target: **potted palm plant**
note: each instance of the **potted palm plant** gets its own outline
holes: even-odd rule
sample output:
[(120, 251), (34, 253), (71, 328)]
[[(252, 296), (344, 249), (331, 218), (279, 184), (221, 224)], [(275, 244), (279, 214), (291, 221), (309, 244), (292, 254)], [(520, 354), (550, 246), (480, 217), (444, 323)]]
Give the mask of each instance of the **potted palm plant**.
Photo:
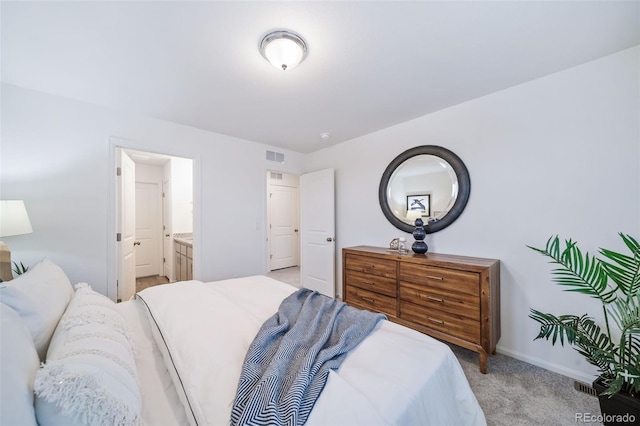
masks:
[(548, 258), (556, 266), (552, 272), (554, 282), (565, 287), (567, 291), (583, 294), (598, 299), (602, 305), (604, 321), (603, 328), (588, 314), (578, 315), (569, 314), (558, 316), (532, 309), (529, 316), (540, 324), (540, 332), (534, 340), (543, 338), (555, 345), (558, 341), (563, 346), (565, 341), (572, 346), (590, 363), (598, 368), (599, 374), (593, 385), (597, 391), (605, 425), (640, 421), (640, 244), (629, 235), (619, 233), (630, 254), (624, 254), (605, 249), (599, 248), (600, 258), (581, 251), (575, 242), (566, 239), (563, 248), (558, 236), (550, 237), (544, 249), (527, 246)]

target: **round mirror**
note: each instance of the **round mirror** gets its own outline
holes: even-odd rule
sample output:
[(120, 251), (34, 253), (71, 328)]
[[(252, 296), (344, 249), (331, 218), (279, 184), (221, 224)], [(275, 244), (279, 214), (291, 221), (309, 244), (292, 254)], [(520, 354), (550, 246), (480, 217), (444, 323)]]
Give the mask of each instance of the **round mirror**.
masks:
[(468, 170), (460, 158), (452, 152), (442, 147), (429, 145), (409, 149), (395, 158), (386, 169), (381, 180), (379, 190), (379, 200), (382, 211), (389, 221), (400, 230), (411, 233), (415, 228), (415, 219), (422, 218), (426, 232), (431, 233), (444, 229), (456, 220), (465, 208), (470, 194), (470, 180)]

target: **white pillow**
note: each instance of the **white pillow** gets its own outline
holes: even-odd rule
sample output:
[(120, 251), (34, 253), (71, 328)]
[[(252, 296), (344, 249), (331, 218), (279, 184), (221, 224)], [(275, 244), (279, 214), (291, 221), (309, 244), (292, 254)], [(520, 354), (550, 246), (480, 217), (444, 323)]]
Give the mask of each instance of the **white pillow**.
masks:
[(93, 291), (86, 283), (76, 285), (77, 290), (57, 328), (50, 345), (46, 362), (36, 375), (35, 384), (36, 401), (35, 405), (38, 422), (41, 426), (82, 424), (89, 425), (139, 425), (142, 405), (134, 356), (134, 347), (125, 321), (111, 300)]
[(32, 267), (25, 273), (10, 281), (0, 284), (0, 300), (13, 309), (22, 317), (30, 331), (40, 359), (44, 361), (49, 343), (57, 325), (73, 295), (73, 288), (67, 276), (61, 268), (46, 258)]
[(0, 303), (1, 342), (0, 347), (0, 384), (2, 401), (0, 405), (0, 425), (37, 425), (34, 409), (33, 385), (35, 376), (39, 366), (39, 360), (31, 334), (24, 322), (16, 312), (4, 304)]

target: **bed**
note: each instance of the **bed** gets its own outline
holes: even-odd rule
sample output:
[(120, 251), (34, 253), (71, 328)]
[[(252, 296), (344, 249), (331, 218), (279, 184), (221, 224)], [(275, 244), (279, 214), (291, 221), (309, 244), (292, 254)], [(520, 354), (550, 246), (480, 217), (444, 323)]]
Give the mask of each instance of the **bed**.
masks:
[[(2, 301), (2, 403), (0, 407), (0, 423), (4, 425), (142, 424), (149, 425), (208, 425), (229, 424), (246, 353), (263, 324), (277, 312), (282, 302), (297, 292), (297, 288), (264, 276), (246, 277), (207, 283), (196, 281), (181, 282), (148, 288), (137, 294), (133, 300), (117, 304), (93, 291), (87, 283), (77, 285), (75, 292), (62, 270), (46, 259), (21, 277), (0, 286)], [(382, 319), (363, 340), (347, 353), (338, 369), (331, 371), (306, 420), (307, 425), (486, 425), (484, 416), (457, 360), (448, 346), (418, 332)]]

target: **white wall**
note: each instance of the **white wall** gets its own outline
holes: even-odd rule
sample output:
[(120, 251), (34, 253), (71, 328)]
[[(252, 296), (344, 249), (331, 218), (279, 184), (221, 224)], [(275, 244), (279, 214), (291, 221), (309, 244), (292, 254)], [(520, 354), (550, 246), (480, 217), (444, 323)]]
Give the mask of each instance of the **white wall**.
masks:
[(138, 182), (145, 183), (153, 183), (161, 185), (162, 181), (163, 171), (162, 166), (157, 166), (146, 164), (137, 163), (135, 169), (135, 180), (137, 184)]
[(193, 211), (193, 161), (189, 159), (175, 157), (171, 159), (171, 184), (172, 188), (171, 192), (172, 204), (172, 233), (192, 233), (194, 220)]
[(391, 239), (403, 234), (386, 220), (379, 206), (377, 197), (380, 178), (389, 162), (406, 149), (420, 145), (441, 145), (457, 153), (468, 167), (471, 179), (471, 195), (465, 211), (455, 223), (438, 233), (428, 235), (426, 241), (431, 251), (500, 259), (502, 336), (497, 350), (586, 381), (591, 380), (593, 369), (569, 348), (552, 348), (547, 341), (533, 341), (538, 329), (528, 315), (530, 307), (559, 314), (567, 313), (601, 315), (599, 305), (586, 297), (563, 292), (550, 279), (550, 267), (544, 258), (525, 246), (543, 247), (548, 237), (554, 234), (579, 241), (583, 248), (593, 252), (599, 247), (625, 250), (616, 233), (625, 232), (640, 238), (640, 175), (638, 165), (640, 154), (640, 108), (639, 63), (640, 47), (632, 49), (481, 98), (308, 155), (305, 166), (308, 171), (331, 167), (336, 169), (337, 248), (359, 245), (387, 246)]
[(249, 209), (236, 208), (239, 199), (253, 199), (258, 206), (266, 206), (266, 169), (300, 173), (301, 155), (284, 150), (287, 162), (283, 164), (266, 161), (266, 150), (272, 147), (163, 121), (115, 112), (108, 109), (10, 85), (2, 84), (2, 115), (0, 173), (0, 199), (24, 199), (34, 230), (33, 234), (3, 238), (12, 251), (13, 258), (29, 266), (46, 255), (61, 266), (73, 282), (88, 281), (97, 291), (107, 294), (107, 279), (115, 270), (115, 260), (108, 247), (114, 244), (109, 221), (112, 214), (110, 187), (115, 171), (109, 171), (114, 149), (114, 137), (123, 147), (194, 159), (194, 232), (201, 237), (194, 242), (194, 273), (196, 278), (206, 281), (266, 272), (265, 208)]

